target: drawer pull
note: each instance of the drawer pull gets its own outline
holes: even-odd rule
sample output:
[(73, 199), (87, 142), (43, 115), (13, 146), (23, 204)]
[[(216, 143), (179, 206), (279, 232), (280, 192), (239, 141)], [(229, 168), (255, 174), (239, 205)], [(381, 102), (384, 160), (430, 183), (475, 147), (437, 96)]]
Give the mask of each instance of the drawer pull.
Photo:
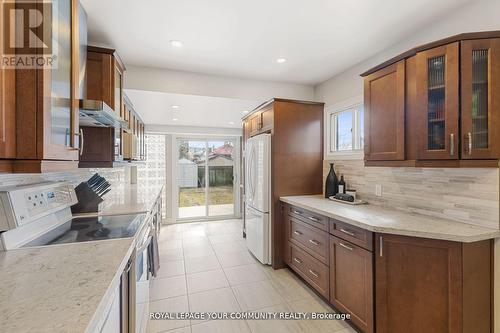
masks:
[(294, 256), (294, 261), (300, 264), (302, 264), (302, 261), (298, 259), (295, 257)]
[(340, 246), (350, 251), (354, 251), (354, 248), (344, 244), (343, 243), (339, 243), (339, 247)]
[(355, 233), (345, 229), (341, 228), (340, 230), (341, 232), (351, 236), (354, 237), (356, 236)]
[(302, 212), (296, 210), (292, 210), (292, 213), (299, 215), (303, 214), (302, 213)]
[(309, 240), (309, 242), (317, 246), (321, 245), (320, 244), (318, 241), (314, 240)]
[(313, 217), (308, 217), (308, 219), (314, 222), (320, 222), (320, 219)]
[(298, 231), (294, 231), (294, 234), (299, 235), (299, 236), (303, 234), (302, 233)]
[(309, 273), (314, 276), (314, 277), (319, 278), (319, 277), (318, 273), (314, 272), (313, 270), (309, 269)]

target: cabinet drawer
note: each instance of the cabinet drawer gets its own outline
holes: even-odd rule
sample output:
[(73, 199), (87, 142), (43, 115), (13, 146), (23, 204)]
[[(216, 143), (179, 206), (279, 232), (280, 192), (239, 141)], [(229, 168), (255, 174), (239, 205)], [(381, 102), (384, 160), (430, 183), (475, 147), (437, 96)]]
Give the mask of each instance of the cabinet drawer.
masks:
[(357, 227), (332, 219), (330, 219), (330, 233), (340, 238), (362, 247), (370, 251), (373, 251), (373, 233), (364, 229)]
[(289, 212), (290, 216), (297, 218), (300, 220), (325, 231), (328, 231), (328, 218), (324, 216), (310, 212), (304, 209), (297, 207), (293, 206), (289, 206)]
[(328, 299), (329, 293), (329, 268), (318, 260), (292, 244), (291, 249), (290, 267), (293, 269), (311, 285), (315, 289), (322, 295)]
[(311, 254), (324, 263), (328, 265), (328, 238), (329, 236), (326, 232), (310, 226), (305, 223), (300, 221), (293, 217), (290, 217), (289, 239), (296, 245), (300, 245), (308, 249), (312, 252)]

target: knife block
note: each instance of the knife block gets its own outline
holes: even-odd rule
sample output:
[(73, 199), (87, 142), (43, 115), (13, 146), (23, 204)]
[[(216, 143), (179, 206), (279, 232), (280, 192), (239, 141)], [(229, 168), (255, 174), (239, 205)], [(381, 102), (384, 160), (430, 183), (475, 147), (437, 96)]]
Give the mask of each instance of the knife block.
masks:
[(70, 207), (73, 214), (82, 213), (96, 213), (100, 211), (99, 205), (104, 201), (99, 195), (95, 193), (93, 189), (89, 186), (87, 182), (82, 182), (75, 188), (75, 192), (78, 200), (78, 203)]

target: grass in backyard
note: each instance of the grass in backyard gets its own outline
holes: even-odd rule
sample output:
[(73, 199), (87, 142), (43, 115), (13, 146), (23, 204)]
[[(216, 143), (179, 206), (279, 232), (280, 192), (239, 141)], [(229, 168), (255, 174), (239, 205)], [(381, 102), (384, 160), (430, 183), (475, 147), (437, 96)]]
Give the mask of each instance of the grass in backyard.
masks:
[[(188, 207), (205, 205), (205, 188), (181, 188), (179, 195), (179, 207)], [(232, 204), (234, 200), (233, 197), (233, 186), (220, 186), (218, 187), (209, 187), (209, 204), (215, 205), (220, 204)]]

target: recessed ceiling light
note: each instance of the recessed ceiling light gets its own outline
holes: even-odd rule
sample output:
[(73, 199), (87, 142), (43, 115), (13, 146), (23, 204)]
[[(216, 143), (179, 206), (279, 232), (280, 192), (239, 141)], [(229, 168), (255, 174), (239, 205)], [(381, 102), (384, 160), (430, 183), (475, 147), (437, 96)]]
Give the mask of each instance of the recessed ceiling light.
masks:
[(172, 105), (171, 108), (173, 109), (177, 109), (181, 106), (177, 105)]
[(233, 125), (236, 124), (232, 121), (228, 123), (231, 125)]
[(250, 111), (245, 111), (247, 110), (243, 111), (244, 114), (248, 114), (249, 112)]
[(178, 121), (178, 118), (174, 118), (171, 120), (175, 121)]
[(181, 41), (177, 40), (170, 40), (170, 44), (174, 47), (178, 47), (179, 48), (183, 46), (183, 43)]
[(281, 64), (286, 62), (286, 59), (284, 58), (279, 58), (275, 60), (277, 61), (276, 62)]

